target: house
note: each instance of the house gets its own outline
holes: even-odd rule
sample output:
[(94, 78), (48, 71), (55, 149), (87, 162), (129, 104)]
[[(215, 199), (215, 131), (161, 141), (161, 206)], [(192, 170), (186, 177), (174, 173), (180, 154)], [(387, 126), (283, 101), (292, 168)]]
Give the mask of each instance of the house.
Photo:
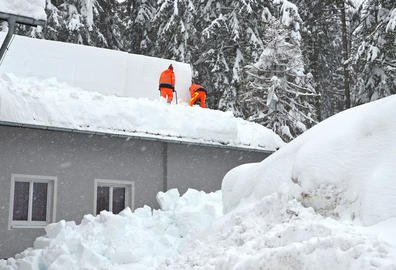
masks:
[(9, 122), (0, 122), (0, 129), (0, 257), (5, 258), (12, 256), (32, 245), (34, 239), (44, 233), (43, 228), (49, 223), (61, 220), (81, 220), (84, 214), (96, 214), (103, 210), (108, 210), (117, 213), (128, 206), (133, 209), (147, 205), (154, 207), (158, 206), (155, 199), (157, 192), (177, 188), (182, 192), (192, 188), (209, 192), (220, 189), (223, 176), (232, 168), (241, 164), (251, 162), (259, 162), (269, 155), (271, 151), (247, 148), (145, 137), (79, 131), (34, 125), (25, 125)]
[[(284, 143), (271, 131), (259, 125), (235, 118), (232, 114), (213, 110), (190, 107), (184, 104), (188, 96), (181, 96), (182, 105), (169, 105), (158, 99), (157, 79), (163, 66), (167, 67), (169, 60), (150, 58), (83, 46), (50, 41), (36, 40), (17, 36), (0, 70), (0, 258), (10, 257), (32, 245), (35, 238), (44, 234), (45, 225), (64, 219), (78, 221), (86, 214), (96, 214), (105, 209), (117, 213), (126, 207), (134, 209), (147, 205), (157, 208), (156, 193), (177, 187), (181, 193), (190, 188), (211, 192), (220, 189), (223, 177), (232, 168), (244, 163), (261, 161)], [(191, 76), (190, 66), (178, 62), (176, 66), (180, 73), (179, 92), (187, 94)], [(157, 72), (144, 76), (137, 72), (131, 84), (127, 69), (141, 70), (156, 64)], [(78, 59), (83, 56), (89, 59), (79, 64)], [(135, 85), (143, 85), (139, 91), (133, 91)], [(37, 50), (41, 52), (40, 56), (34, 55)], [(117, 63), (124, 66), (118, 70)]]
[(220, 189), (223, 177), (232, 168), (244, 163), (261, 161), (283, 144), (278, 136), (271, 131), (259, 125), (235, 118), (229, 113), (180, 105), (168, 105), (164, 102), (109, 96), (74, 88), (53, 80), (26, 79), (4, 74), (0, 79), (0, 187), (0, 257), (5, 258), (14, 255), (32, 245), (35, 238), (44, 234), (45, 225), (62, 219), (80, 221), (85, 214), (96, 214), (103, 210), (118, 213), (127, 206), (133, 209), (147, 205), (157, 208), (156, 193), (177, 187), (181, 193), (191, 188), (209, 192)]

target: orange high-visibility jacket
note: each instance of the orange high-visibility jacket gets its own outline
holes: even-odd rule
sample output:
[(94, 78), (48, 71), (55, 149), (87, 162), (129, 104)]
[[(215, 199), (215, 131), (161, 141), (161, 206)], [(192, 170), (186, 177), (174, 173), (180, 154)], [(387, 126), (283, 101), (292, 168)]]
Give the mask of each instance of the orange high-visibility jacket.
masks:
[(173, 70), (169, 69), (163, 71), (160, 76), (159, 83), (160, 84), (159, 87), (162, 88), (169, 88), (173, 90), (174, 90), (175, 84), (175, 76)]
[(207, 93), (206, 89), (201, 85), (193, 83), (190, 87), (189, 91), (190, 91), (191, 96), (193, 96), (196, 91), (202, 91), (206, 93)]

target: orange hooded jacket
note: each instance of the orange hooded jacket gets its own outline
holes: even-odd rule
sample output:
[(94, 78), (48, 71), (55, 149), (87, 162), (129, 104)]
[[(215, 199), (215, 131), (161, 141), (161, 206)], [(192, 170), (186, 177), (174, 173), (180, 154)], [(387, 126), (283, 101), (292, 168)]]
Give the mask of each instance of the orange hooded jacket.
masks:
[(160, 89), (163, 88), (168, 88), (174, 90), (175, 84), (175, 77), (174, 73), (172, 69), (168, 68), (168, 69), (162, 72), (159, 79)]
[(174, 86), (175, 88), (175, 76), (173, 71), (173, 67), (174, 66), (170, 65), (167, 70), (166, 70), (161, 73), (159, 81), (159, 85), (160, 95), (167, 100), (168, 103), (171, 103), (173, 99), (173, 92), (175, 91)]

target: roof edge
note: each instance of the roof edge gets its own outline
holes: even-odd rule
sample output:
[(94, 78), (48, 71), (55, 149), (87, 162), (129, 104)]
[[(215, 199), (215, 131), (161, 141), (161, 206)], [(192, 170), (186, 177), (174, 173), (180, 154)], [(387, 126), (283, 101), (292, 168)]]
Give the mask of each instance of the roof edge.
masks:
[(164, 142), (176, 144), (183, 144), (192, 145), (221, 148), (233, 150), (237, 150), (257, 152), (265, 153), (270, 154), (276, 151), (269, 150), (262, 148), (253, 147), (248, 145), (236, 145), (224, 143), (213, 141), (196, 141), (181, 137), (174, 137), (169, 135), (165, 135), (145, 133), (129, 133), (125, 131), (125, 134), (121, 134), (116, 132), (110, 132), (87, 130), (61, 127), (40, 125), (36, 124), (20, 123), (0, 120), (0, 126), (4, 126), (25, 128), (34, 129), (65, 132), (95, 135), (115, 137), (129, 139), (127, 138), (131, 138), (141, 140)]

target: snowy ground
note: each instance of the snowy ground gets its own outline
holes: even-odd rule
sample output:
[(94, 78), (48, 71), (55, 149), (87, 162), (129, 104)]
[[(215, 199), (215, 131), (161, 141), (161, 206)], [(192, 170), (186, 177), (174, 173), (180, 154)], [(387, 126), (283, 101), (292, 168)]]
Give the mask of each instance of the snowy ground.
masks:
[(284, 144), (278, 135), (263, 126), (234, 117), (231, 112), (224, 112), (196, 107), (190, 107), (185, 103), (177, 105), (173, 104), (169, 106), (163, 99), (156, 100), (140, 99), (107, 95), (72, 87), (55, 79), (20, 78), (12, 74), (3, 74), (0, 78), (0, 120), (20, 123), (69, 128), (74, 129), (133, 135), (137, 136), (158, 137), (169, 139), (218, 144), (274, 150), (280, 147)]
[(46, 20), (46, 14), (44, 9), (45, 7), (45, 0), (4, 0), (0, 1), (0, 12), (3, 12), (12, 14), (25, 16), (34, 18), (35, 19), (39, 19)]
[(163, 210), (153, 211), (147, 207), (138, 209), (133, 213), (128, 209), (118, 216), (105, 212), (96, 217), (89, 215), (85, 217), (80, 225), (62, 222), (47, 227), (47, 235), (36, 240), (34, 249), (30, 249), (8, 261), (0, 261), (0, 269), (38, 269), (195, 269), (344, 269), (396, 269), (396, 151), (396, 95), (346, 111), (330, 118), (311, 129), (260, 163), (242, 165), (230, 171), (223, 181), (222, 192), (207, 194), (191, 190), (181, 197), (175, 190), (157, 196)]

